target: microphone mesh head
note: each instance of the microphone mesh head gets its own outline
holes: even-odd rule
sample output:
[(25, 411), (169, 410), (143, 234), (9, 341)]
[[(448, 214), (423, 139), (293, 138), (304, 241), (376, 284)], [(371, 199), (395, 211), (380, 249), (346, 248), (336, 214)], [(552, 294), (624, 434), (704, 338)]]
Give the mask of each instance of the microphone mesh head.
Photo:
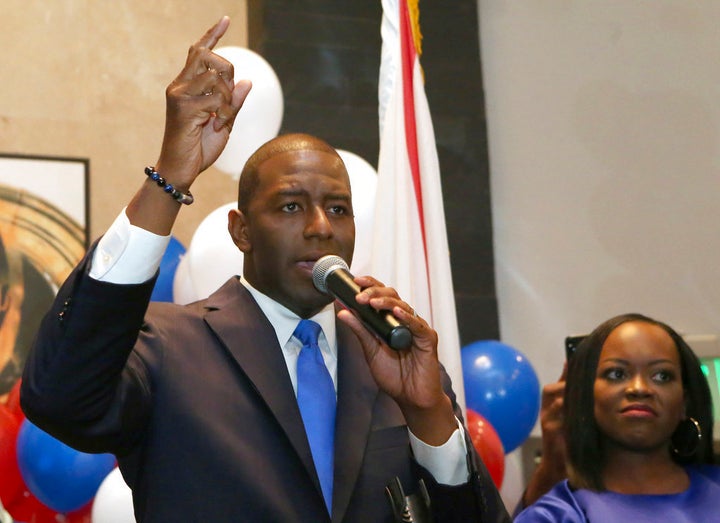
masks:
[(312, 272), (314, 286), (322, 293), (328, 294), (326, 283), (326, 279), (329, 274), (338, 269), (343, 269), (349, 272), (349, 268), (346, 262), (340, 257), (336, 255), (325, 255), (315, 262)]

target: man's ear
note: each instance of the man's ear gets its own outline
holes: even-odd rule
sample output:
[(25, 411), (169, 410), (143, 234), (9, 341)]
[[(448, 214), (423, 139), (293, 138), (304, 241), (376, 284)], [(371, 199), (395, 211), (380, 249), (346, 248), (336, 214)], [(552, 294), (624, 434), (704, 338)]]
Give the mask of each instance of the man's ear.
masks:
[(249, 230), (246, 215), (241, 211), (237, 209), (231, 209), (228, 214), (228, 231), (236, 246), (244, 253), (250, 252), (252, 246), (249, 236)]

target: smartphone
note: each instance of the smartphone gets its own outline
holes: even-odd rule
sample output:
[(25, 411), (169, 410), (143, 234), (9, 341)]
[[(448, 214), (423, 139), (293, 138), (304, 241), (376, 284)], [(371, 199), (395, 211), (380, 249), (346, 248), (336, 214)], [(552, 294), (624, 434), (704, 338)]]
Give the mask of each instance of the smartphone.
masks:
[(566, 359), (569, 360), (575, 352), (580, 343), (588, 336), (586, 335), (575, 335), (571, 336), (567, 336), (565, 339), (565, 347)]

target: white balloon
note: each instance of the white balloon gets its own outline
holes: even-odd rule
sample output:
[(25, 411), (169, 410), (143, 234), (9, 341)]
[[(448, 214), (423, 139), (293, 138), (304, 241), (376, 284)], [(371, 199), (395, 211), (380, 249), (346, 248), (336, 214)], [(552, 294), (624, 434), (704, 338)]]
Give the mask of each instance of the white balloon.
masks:
[(354, 275), (369, 275), (372, 243), (373, 225), (377, 183), (377, 173), (371, 164), (357, 154), (343, 150), (337, 150), (346, 166), (350, 179), (356, 232), (355, 247), (351, 268)]
[(501, 498), (508, 511), (512, 512), (519, 501), (525, 489), (525, 483), (522, 462), (522, 447), (521, 447), (505, 455), (505, 466), (503, 478), (500, 491)]
[(235, 120), (227, 145), (214, 164), (217, 168), (237, 180), (247, 159), (260, 145), (277, 136), (281, 126), (284, 108), (283, 95), (279, 79), (270, 64), (260, 55), (246, 48), (234, 46), (216, 48), (214, 52), (233, 64), (235, 80), (248, 79), (252, 81), (253, 86)]
[(191, 278), (190, 273), (189, 259), (186, 254), (183, 254), (176, 268), (173, 280), (173, 299), (174, 303), (183, 305), (199, 300), (199, 294), (194, 285)]
[(242, 273), (243, 259), (243, 254), (234, 243), (228, 231), (228, 212), (236, 207), (236, 202), (230, 202), (219, 207), (206, 216), (196, 229), (184, 257), (178, 266), (179, 272), (182, 264), (188, 264), (182, 267), (182, 277), (190, 280), (182, 283), (187, 289), (186, 296), (191, 298), (187, 302), (205, 298), (220, 287), (228, 278)]
[(136, 523), (134, 515), (132, 496), (131, 490), (125, 482), (120, 472), (119, 468), (115, 467), (106, 477), (102, 482), (99, 487), (94, 498), (91, 510), (91, 517), (92, 523)]

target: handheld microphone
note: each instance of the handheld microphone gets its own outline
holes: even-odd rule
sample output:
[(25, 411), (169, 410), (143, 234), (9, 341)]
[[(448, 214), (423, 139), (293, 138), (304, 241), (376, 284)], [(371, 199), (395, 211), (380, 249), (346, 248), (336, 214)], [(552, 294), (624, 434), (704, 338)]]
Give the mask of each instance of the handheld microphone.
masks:
[(412, 340), (412, 335), (408, 327), (402, 324), (388, 311), (378, 311), (369, 305), (357, 303), (355, 297), (362, 289), (355, 282), (347, 264), (341, 257), (334, 255), (326, 255), (315, 262), (312, 272), (314, 285), (320, 292), (334, 296), (346, 307), (355, 312), (366, 327), (383, 339), (388, 346), (396, 350), (404, 350), (410, 347)]

